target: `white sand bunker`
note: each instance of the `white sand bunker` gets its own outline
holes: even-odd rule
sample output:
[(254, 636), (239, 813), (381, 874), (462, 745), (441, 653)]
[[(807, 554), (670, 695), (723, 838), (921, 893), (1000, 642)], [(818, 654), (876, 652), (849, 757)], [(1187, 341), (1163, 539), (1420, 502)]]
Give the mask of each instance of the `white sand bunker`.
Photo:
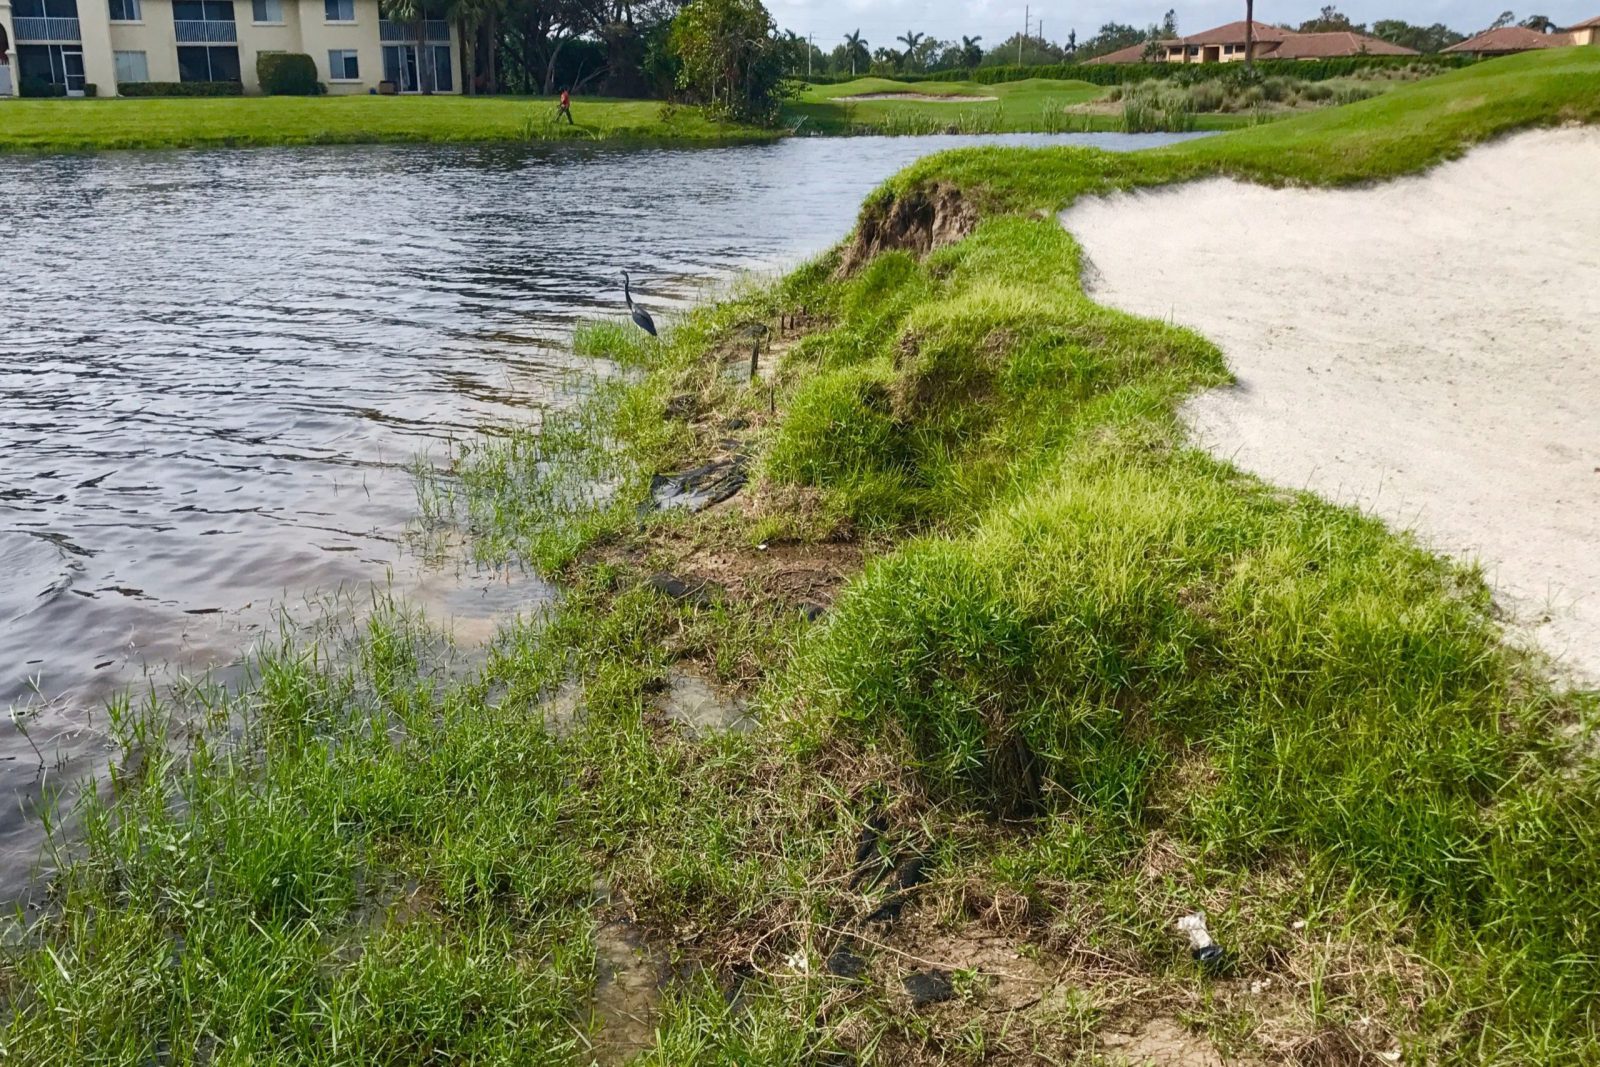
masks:
[(881, 92), (835, 97), (834, 101), (851, 102), (882, 100), (890, 100), (947, 103), (964, 103), (993, 101), (999, 98), (994, 96), (962, 95), (938, 95), (910, 92)]
[(1582, 674), (1600, 678), (1600, 199), (1600, 128), (1530, 132), (1472, 152), (1421, 177), (1348, 191), (1275, 190), (1223, 180), (1081, 202), (1062, 217), (1087, 252), (1090, 290), (1104, 304), (1193, 327), (1221, 346), (1239, 384), (1197, 397), (1185, 412), (1200, 443), (1269, 480), (1371, 510), (1441, 551), (1480, 562), (1502, 605), (1539, 645)]

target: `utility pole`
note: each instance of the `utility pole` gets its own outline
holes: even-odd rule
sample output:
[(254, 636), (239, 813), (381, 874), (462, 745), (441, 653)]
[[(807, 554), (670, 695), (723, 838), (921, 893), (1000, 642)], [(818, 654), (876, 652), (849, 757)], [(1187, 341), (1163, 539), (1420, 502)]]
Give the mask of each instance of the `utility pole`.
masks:
[(1025, 22), (1024, 31), (1021, 37), (1018, 41), (1018, 52), (1017, 65), (1022, 66), (1023, 42), (1027, 38), (1030, 25), (1030, 8), (1025, 4)]
[(814, 34), (808, 34), (807, 37), (808, 50), (807, 55), (807, 74), (808, 78), (812, 76), (812, 55), (814, 48)]

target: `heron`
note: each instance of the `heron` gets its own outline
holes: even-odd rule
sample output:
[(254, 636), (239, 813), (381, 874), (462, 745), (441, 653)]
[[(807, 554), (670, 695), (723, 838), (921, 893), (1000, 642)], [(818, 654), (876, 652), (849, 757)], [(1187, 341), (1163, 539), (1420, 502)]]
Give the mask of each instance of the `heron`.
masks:
[(657, 336), (657, 331), (652, 318), (643, 308), (636, 306), (631, 296), (628, 273), (623, 270), (624, 290), (626, 303), (632, 320), (637, 326), (652, 336)]

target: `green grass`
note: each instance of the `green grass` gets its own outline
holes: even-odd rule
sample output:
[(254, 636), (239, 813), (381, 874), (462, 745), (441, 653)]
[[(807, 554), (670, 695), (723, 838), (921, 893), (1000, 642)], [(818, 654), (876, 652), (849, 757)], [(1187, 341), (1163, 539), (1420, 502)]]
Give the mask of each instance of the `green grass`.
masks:
[[(1073, 80), (1032, 79), (989, 85), (967, 82), (900, 82), (872, 76), (832, 85), (806, 85), (786, 107), (786, 123), (805, 132), (831, 134), (897, 134), (1045, 132), (1050, 133), (1119, 130), (1117, 116), (1081, 114), (1068, 110), (1103, 96), (1106, 88)], [(1250, 115), (1219, 115), (1201, 117), (1195, 129), (1228, 129), (1249, 123)], [(843, 98), (880, 93), (910, 93), (947, 98), (939, 101), (899, 100), (849, 100)]]
[(575, 125), (555, 121), (556, 101), (538, 97), (364, 96), (165, 99), (22, 100), (8, 102), (4, 123), (0, 125), (0, 150), (62, 150), (406, 142), (585, 140), (716, 142), (763, 139), (772, 132), (709, 121), (697, 107), (666, 108), (659, 101), (580, 98), (574, 102)]
[[(1228, 377), (1218, 350), (1194, 333), (1096, 307), (1079, 288), (1079, 248), (1048, 212), (1087, 192), (1219, 173), (1325, 185), (1408, 172), (1519, 126), (1600, 118), (1600, 58), (1574, 49), (1483, 64), (1357, 105), (1154, 153), (968, 150), (917, 164), (868, 202), (871, 218), (930, 182), (956, 183), (984, 210), (972, 235), (921, 260), (891, 251), (840, 280), (835, 255), (689, 315), (654, 342), (609, 322), (582, 331), (577, 348), (628, 367), (534, 432), (472, 445), (420, 487), (427, 522), (464, 525), (485, 557), (527, 559), (566, 578), (564, 598), (542, 619), (505, 628), (483, 662), (454, 660), (425, 627), (382, 604), (358, 632), (287, 638), (267, 651), (245, 693), (114, 710), (119, 753), (113, 793), (84, 808), (82, 842), (55, 879), (54, 908), (7, 938), (0, 1048), (19, 1062), (589, 1062), (597, 924), (630, 913), (675, 967), (647, 1063), (1095, 1061), (1105, 1031), (1166, 1013), (1244, 1057), (1337, 1063), (1397, 1047), (1408, 1063), (1588, 1063), (1600, 1058), (1600, 766), (1584, 744), (1600, 710), (1592, 696), (1560, 692), (1504, 645), (1480, 579), (1355, 512), (1261, 483), (1188, 446), (1175, 410), (1187, 394)], [(870, 558), (819, 623), (779, 595), (704, 605), (668, 600), (640, 579), (655, 569), (837, 549), (844, 540)], [(888, 817), (881, 851), (928, 854), (935, 874), (896, 929), (863, 935), (869, 971), (858, 983), (824, 977), (819, 963), (886, 890), (851, 886), (857, 830), (875, 811)], [(639, 520), (651, 473), (697, 462), (731, 432), (756, 456), (749, 510)], [(750, 698), (765, 729), (751, 736), (688, 737), (652, 710), (664, 681), (689, 670)], [(896, 1000), (900, 978), (934, 935), (1003, 945), (1004, 966), (951, 964), (960, 996), (931, 1013)], [(771, 392), (723, 374), (749, 323), (802, 313), (807, 335), (783, 354)], [(1014, 1013), (985, 1000), (990, 984), (1035, 964), (1067, 970), (1066, 991)], [(1174, 917), (1203, 906), (1233, 963), (1221, 978), (1199, 972), (1173, 936)], [(575, 684), (581, 714), (546, 723), (545, 700)], [(667, 416), (686, 396), (702, 418)]]

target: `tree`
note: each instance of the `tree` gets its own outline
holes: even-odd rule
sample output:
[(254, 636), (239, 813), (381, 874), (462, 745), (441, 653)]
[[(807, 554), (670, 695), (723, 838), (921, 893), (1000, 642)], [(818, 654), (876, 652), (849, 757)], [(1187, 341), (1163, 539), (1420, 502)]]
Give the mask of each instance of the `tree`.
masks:
[(1019, 51), (1021, 56), (1021, 65), (1027, 66), (1053, 64), (1065, 62), (1066, 56), (1061, 47), (1037, 37), (1025, 37), (1019, 33), (986, 52), (980, 65), (987, 66), (1012, 65), (1018, 63)]
[(682, 64), (678, 84), (706, 101), (713, 113), (741, 120), (767, 122), (776, 119), (783, 81), (783, 53), (772, 18), (760, 0), (692, 0), (673, 20), (670, 42), (672, 50)]
[(1102, 25), (1096, 35), (1089, 38), (1075, 48), (1077, 59), (1086, 60), (1144, 42), (1148, 39), (1147, 33), (1132, 25), (1109, 22)]
[(1372, 33), (1381, 39), (1425, 53), (1436, 53), (1465, 39), (1465, 35), (1451, 29), (1441, 23), (1425, 26), (1413, 25), (1400, 20), (1376, 20), (1372, 27)]
[(1162, 39), (1173, 39), (1179, 36), (1177, 17), (1175, 9), (1169, 9), (1165, 14), (1160, 29)]
[(1069, 33), (1067, 41), (1064, 47), (1064, 51), (1068, 57), (1075, 57), (1077, 50), (1077, 38), (1075, 29), (1071, 29)]
[(975, 36), (971, 37), (963, 36), (961, 40), (960, 54), (962, 63), (967, 68), (977, 67), (982, 61), (983, 51), (980, 45), (981, 36)]
[(1487, 29), (1492, 30), (1502, 28), (1510, 25), (1515, 22), (1515, 16), (1512, 11), (1506, 10), (1501, 13), (1493, 23)]
[(1556, 24), (1546, 15), (1533, 15), (1521, 21), (1520, 26), (1533, 30), (1542, 34), (1548, 34), (1554, 32), (1557, 28)]
[(907, 69), (911, 69), (917, 47), (926, 35), (908, 30), (906, 34), (900, 36), (895, 39), (906, 45), (903, 61)]
[(849, 60), (851, 76), (857, 75), (858, 62), (861, 67), (867, 67), (871, 61), (871, 55), (868, 44), (863, 38), (859, 29), (853, 33), (845, 35), (845, 49)]
[(1301, 23), (1298, 27), (1298, 31), (1303, 33), (1345, 31), (1365, 32), (1365, 25), (1353, 23), (1350, 18), (1342, 13), (1333, 4), (1322, 8), (1318, 17)]

